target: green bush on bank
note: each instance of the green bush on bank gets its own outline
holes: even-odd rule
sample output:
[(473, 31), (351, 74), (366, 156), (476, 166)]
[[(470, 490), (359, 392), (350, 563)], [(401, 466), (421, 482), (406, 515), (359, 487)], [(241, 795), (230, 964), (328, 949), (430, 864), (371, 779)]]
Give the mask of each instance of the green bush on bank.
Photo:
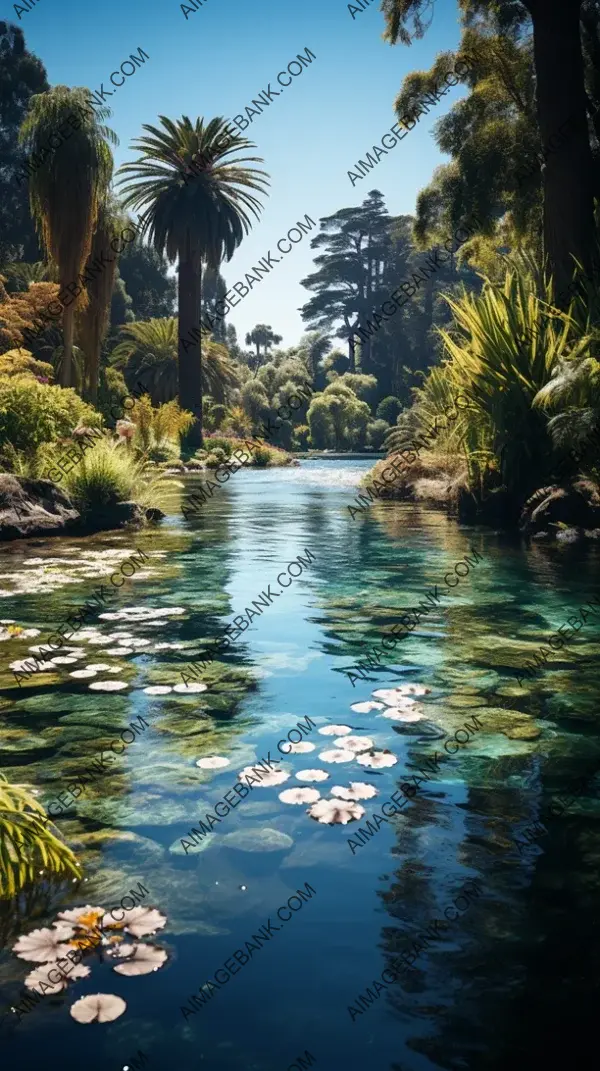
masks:
[(93, 407), (83, 402), (74, 389), (42, 383), (27, 374), (0, 378), (0, 456), (4, 453), (5, 444), (10, 443), (15, 451), (33, 456), (41, 445), (69, 437), (78, 425), (101, 428), (103, 418)]

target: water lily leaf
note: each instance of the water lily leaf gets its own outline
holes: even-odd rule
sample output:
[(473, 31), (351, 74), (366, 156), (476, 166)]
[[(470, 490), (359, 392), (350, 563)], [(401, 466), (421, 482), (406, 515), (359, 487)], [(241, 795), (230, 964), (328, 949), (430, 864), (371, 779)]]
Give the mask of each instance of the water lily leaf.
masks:
[(148, 974), (161, 968), (167, 960), (167, 952), (158, 946), (146, 944), (136, 944), (132, 953), (125, 961), (113, 967), (113, 972), (130, 977), (134, 976)]
[(78, 1023), (87, 1024), (93, 1022), (112, 1022), (123, 1014), (127, 1006), (125, 1001), (117, 995), (111, 994), (93, 994), (81, 998), (73, 1004), (69, 1011), (71, 1015)]

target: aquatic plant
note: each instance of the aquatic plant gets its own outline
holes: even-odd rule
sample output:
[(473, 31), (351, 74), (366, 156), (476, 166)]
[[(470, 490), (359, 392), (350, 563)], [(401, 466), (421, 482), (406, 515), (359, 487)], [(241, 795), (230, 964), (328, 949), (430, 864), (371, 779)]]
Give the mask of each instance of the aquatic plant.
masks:
[(306, 811), (310, 816), (322, 824), (347, 824), (351, 821), (361, 818), (365, 813), (365, 809), (355, 802), (338, 799), (331, 800), (321, 799), (314, 804)]
[(353, 751), (339, 748), (320, 752), (319, 759), (326, 762), (335, 763), (341, 763), (351, 761), (355, 758)]
[(335, 740), (334, 743), (338, 748), (352, 752), (360, 752), (372, 749), (374, 745), (373, 740), (367, 737), (355, 736), (345, 736)]
[[(260, 781), (260, 787), (267, 787), (280, 784), (289, 779), (290, 774), (283, 770), (273, 770), (271, 771), (261, 772)], [(256, 779), (256, 772), (253, 767), (249, 766), (243, 769), (238, 775), (240, 780), (245, 779), (252, 778)]]
[(352, 704), (350, 709), (355, 712), (363, 714), (370, 713), (374, 709), (384, 709), (384, 704), (382, 703), (368, 701), (366, 702)]
[[(20, 959), (41, 964), (26, 977), (25, 984), (28, 989), (43, 996), (56, 993), (66, 988), (70, 982), (90, 976), (90, 967), (80, 964), (84, 955), (96, 952), (101, 960), (119, 960), (112, 968), (115, 973), (127, 976), (145, 975), (157, 970), (168, 961), (167, 951), (157, 945), (141, 943), (141, 938), (152, 935), (165, 926), (167, 919), (155, 908), (139, 906), (123, 910), (123, 918), (117, 922), (102, 906), (87, 905), (59, 912), (51, 928), (36, 929), (19, 937), (12, 950)], [(82, 1023), (111, 1021), (124, 1013), (127, 1003), (114, 994), (96, 994), (81, 998), (72, 1005), (70, 1012), (74, 1019)], [(136, 941), (127, 943), (124, 939), (125, 934), (135, 937)]]
[(296, 778), (301, 781), (314, 782), (319, 782), (328, 779), (330, 775), (327, 771), (316, 769), (308, 769), (306, 770), (302, 770), (296, 773)]
[(365, 752), (356, 756), (356, 760), (359, 764), (377, 769), (395, 765), (399, 760), (390, 750), (386, 749), (382, 751)]
[(83, 997), (76, 1001), (70, 1010), (71, 1016), (80, 1023), (86, 1024), (96, 1021), (101, 1022), (112, 1022), (126, 1011), (126, 1002), (120, 997), (110, 994), (102, 994), (98, 993)]
[(52, 830), (44, 809), (24, 784), (10, 784), (5, 776), (0, 773), (0, 898), (13, 897), (28, 884), (38, 880), (45, 873), (62, 878), (71, 877), (78, 880), (81, 876), (81, 869), (73, 852)]
[(367, 783), (357, 782), (351, 782), (348, 787), (336, 786), (332, 787), (330, 791), (333, 796), (349, 801), (354, 801), (373, 798), (378, 794), (377, 790), (374, 786)]
[(319, 790), (308, 788), (293, 788), (282, 791), (279, 795), (279, 798), (283, 803), (290, 804), (312, 803), (317, 801), (320, 796)]

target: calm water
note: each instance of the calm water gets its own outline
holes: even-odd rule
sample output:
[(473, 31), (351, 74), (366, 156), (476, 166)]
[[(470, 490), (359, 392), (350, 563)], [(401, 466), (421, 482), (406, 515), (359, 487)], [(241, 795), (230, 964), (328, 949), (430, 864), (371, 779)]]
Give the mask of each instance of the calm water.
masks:
[[(51, 924), (59, 910), (83, 904), (112, 906), (141, 881), (168, 923), (151, 941), (168, 951), (168, 964), (144, 977), (123, 977), (95, 959), (90, 975), (31, 1011), (1, 1047), (8, 1066), (103, 1069), (127, 1067), (139, 1048), (148, 1053), (152, 1070), (283, 1071), (308, 1049), (320, 1069), (349, 1071), (501, 1068), (572, 1055), (577, 1042), (591, 1035), (598, 1017), (600, 812), (594, 782), (561, 816), (547, 817), (547, 804), (577, 778), (600, 766), (598, 719), (598, 614), (532, 679), (519, 688), (515, 673), (551, 633), (598, 591), (598, 549), (554, 549), (459, 526), (439, 512), (383, 503), (353, 522), (346, 508), (371, 461), (313, 461), (296, 468), (235, 475), (189, 523), (180, 516), (181, 489), (173, 487), (162, 527), (139, 534), (14, 544), (0, 550), (0, 615), (41, 635), (1, 643), (0, 737), (3, 769), (12, 781), (29, 781), (48, 805), (127, 724), (142, 715), (149, 724), (103, 777), (72, 803), (57, 823), (85, 865), (85, 883), (53, 890), (41, 885), (34, 907), (0, 913), (4, 949), (0, 957), (2, 1009), (18, 1002), (24, 977), (33, 968), (10, 951), (18, 935)], [(319, 759), (336, 738), (310, 731), (315, 752), (290, 755), (287, 770), (327, 769), (329, 780), (312, 786), (326, 796), (332, 786), (368, 781), (380, 794), (362, 802), (366, 815), (346, 826), (320, 824), (277, 797), (300, 781), (255, 789), (187, 856), (180, 841), (231, 788), (243, 767), (277, 750), (277, 741), (308, 715), (318, 726), (345, 724), (397, 755), (398, 765), (380, 770)], [(137, 547), (149, 556), (144, 568), (109, 598), (105, 613), (133, 607), (180, 611), (154, 621), (92, 619), (90, 639), (70, 641), (85, 653), (16, 689), (8, 663), (26, 657)], [(254, 599), (306, 548), (317, 558), (203, 676), (210, 688), (200, 695), (147, 695), (144, 687), (177, 684), (186, 664)], [(353, 686), (343, 672), (474, 547), (482, 558), (369, 679)], [(353, 852), (348, 842), (392, 793), (475, 713), (482, 725), (397, 816)], [(380, 991), (362, 1015), (348, 1013), (387, 965), (454, 902), (467, 879), (479, 881), (480, 894), (397, 982)], [(404, 724), (349, 707), (401, 682), (425, 684), (424, 720)], [(281, 928), (197, 1013), (184, 1020), (180, 1007), (269, 920)], [(127, 1002), (127, 1012), (113, 1023), (83, 1026), (67, 1010), (81, 995), (115, 992)], [(122, 692), (92, 692), (89, 679), (69, 676), (89, 663), (111, 666), (94, 677), (127, 683)], [(283, 925), (275, 913), (307, 881), (316, 893)], [(111, 654), (119, 642), (95, 643), (121, 631), (151, 642), (124, 655)], [(531, 844), (518, 847), (513, 838), (541, 820), (546, 827)], [(231, 760), (224, 769), (199, 770), (195, 760), (216, 754)]]

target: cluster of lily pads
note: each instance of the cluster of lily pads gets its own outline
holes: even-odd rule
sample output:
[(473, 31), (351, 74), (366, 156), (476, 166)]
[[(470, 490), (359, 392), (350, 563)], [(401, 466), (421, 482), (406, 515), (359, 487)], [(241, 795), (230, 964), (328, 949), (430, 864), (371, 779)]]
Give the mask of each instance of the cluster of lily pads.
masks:
[[(156, 908), (138, 906), (131, 909), (123, 909), (123, 919), (116, 922), (104, 907), (85, 906), (60, 912), (51, 927), (37, 929), (20, 937), (12, 949), (18, 957), (29, 962), (39, 964), (25, 979), (25, 987), (43, 996), (56, 994), (66, 989), (70, 983), (89, 976), (92, 968), (81, 963), (71, 962), (75, 949), (82, 955), (97, 953), (100, 962), (116, 960), (112, 970), (117, 974), (129, 977), (143, 975), (159, 970), (168, 960), (166, 949), (154, 944), (144, 943), (140, 939), (154, 934), (165, 926), (167, 919)], [(122, 1015), (127, 1005), (121, 997), (113, 994), (97, 993), (80, 998), (70, 1008), (70, 1015), (80, 1023), (112, 1021)], [(57, 966), (58, 961), (71, 960), (68, 973)], [(124, 940), (126, 935), (133, 937), (133, 941)]]
[[(105, 547), (101, 550), (95, 550), (72, 547), (61, 555), (42, 557), (32, 557), (25, 560), (21, 569), (11, 568), (8, 572), (0, 573), (0, 598), (7, 598), (22, 594), (49, 594), (61, 589), (67, 585), (76, 585), (108, 577), (122, 561), (130, 556), (131, 550), (126, 547)], [(155, 570), (147, 566), (136, 571), (136, 580), (151, 578), (155, 575)], [(165, 552), (149, 550), (148, 558), (159, 559), (165, 557)], [(7, 582), (10, 586), (4, 586), (3, 581)]]
[[(178, 642), (163, 642), (153, 643), (151, 639), (136, 636), (132, 631), (119, 629), (107, 635), (94, 625), (76, 632), (77, 645), (63, 646), (55, 656), (47, 645), (39, 644), (28, 647), (31, 654), (36, 656), (35, 672), (56, 672), (59, 667), (75, 666), (79, 662), (89, 656), (89, 647), (101, 647), (103, 655), (121, 658), (139, 654), (184, 649), (186, 644)], [(103, 662), (90, 662), (68, 671), (68, 675), (75, 680), (89, 680), (88, 690), (102, 692), (117, 692), (129, 688), (127, 681), (106, 679), (101, 675), (122, 673), (122, 665)], [(118, 611), (99, 614), (100, 620), (121, 621), (130, 625), (141, 624), (148, 628), (162, 627), (166, 618), (176, 617), (186, 613), (184, 607), (153, 608), (125, 607)], [(195, 694), (207, 691), (207, 685), (200, 682), (192, 682), (188, 684), (178, 683), (171, 685), (151, 685), (143, 689), (146, 695), (164, 696), (173, 692), (180, 694)], [(40, 635), (40, 629), (25, 629), (18, 626), (10, 619), (0, 620), (0, 639), (29, 639)], [(34, 667), (33, 659), (19, 659), (10, 663), (10, 668), (16, 672), (26, 673)]]
[[(344, 824), (362, 817), (366, 811), (357, 801), (372, 798), (378, 794), (373, 785), (361, 782), (352, 782), (347, 786), (334, 786), (330, 789), (332, 798), (321, 798), (318, 789), (307, 787), (295, 787), (286, 789), (279, 794), (279, 799), (286, 804), (312, 804), (307, 810), (308, 815), (322, 824)], [(394, 766), (399, 760), (389, 749), (377, 750), (371, 737), (354, 734), (351, 727), (343, 724), (328, 724), (317, 730), (321, 735), (334, 737), (334, 748), (322, 751), (318, 757), (323, 763), (340, 764), (355, 761), (364, 768), (379, 769)], [(411, 723), (423, 720), (426, 716), (423, 706), (413, 697), (429, 694), (431, 689), (419, 684), (403, 684), (393, 688), (374, 690), (372, 700), (351, 705), (351, 710), (364, 715), (379, 710), (380, 716), (389, 720)], [(298, 781), (315, 783), (327, 781), (331, 774), (325, 769), (301, 769), (294, 775)], [(283, 770), (261, 772), (260, 785), (266, 787), (280, 785), (291, 778), (291, 772)], [(218, 769), (230, 765), (230, 760), (221, 756), (211, 756), (197, 760), (196, 765), (203, 769)], [(288, 754), (305, 754), (316, 750), (316, 745), (308, 740), (289, 744)], [(254, 767), (247, 766), (237, 774), (242, 782), (250, 778), (256, 780)]]

